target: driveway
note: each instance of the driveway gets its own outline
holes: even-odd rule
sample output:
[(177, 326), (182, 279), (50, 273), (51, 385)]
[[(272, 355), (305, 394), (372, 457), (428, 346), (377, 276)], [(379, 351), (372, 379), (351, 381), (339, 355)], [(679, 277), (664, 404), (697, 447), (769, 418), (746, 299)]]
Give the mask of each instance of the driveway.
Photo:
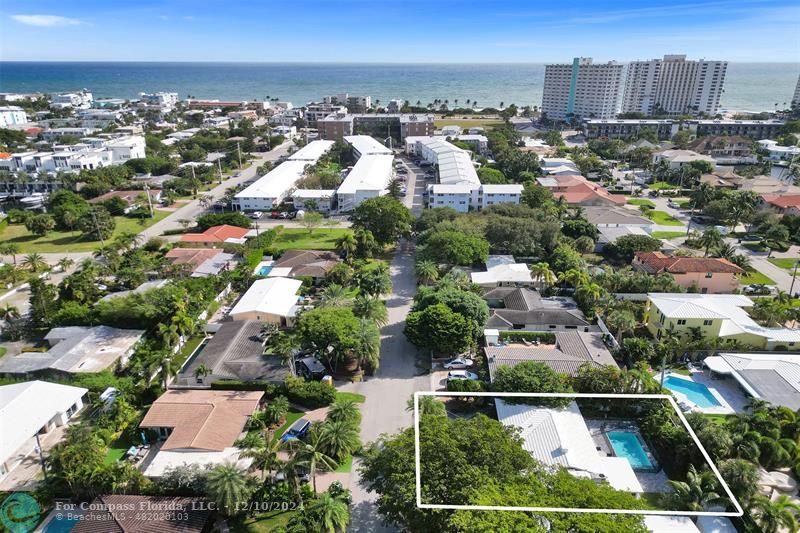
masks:
[[(211, 196), (215, 200), (222, 198), (226, 189), (240, 185), (256, 176), (257, 167), (268, 161), (275, 161), (283, 155), (287, 155), (289, 150), (294, 144), (290, 142), (286, 142), (279, 147), (253, 160), (251, 166), (241, 172), (238, 177), (228, 179), (214, 188), (201, 194)], [(139, 234), (145, 241), (153, 237), (159, 236), (165, 231), (179, 229), (183, 226), (177, 222), (182, 219), (194, 220), (206, 212), (198, 200), (193, 200), (177, 209), (171, 214), (155, 224), (145, 229)]]
[[(412, 425), (414, 416), (406, 410), (407, 402), (415, 391), (430, 389), (429, 375), (420, 375), (415, 365), (417, 349), (408, 342), (403, 334), (405, 320), (417, 289), (414, 273), (413, 246), (401, 241), (390, 267), (393, 285), (393, 291), (386, 301), (388, 312), (388, 324), (382, 328), (381, 359), (380, 367), (373, 377), (366, 378), (363, 382), (344, 385), (339, 390), (361, 393), (367, 397), (361, 407), (362, 413), (361, 439), (365, 443), (376, 440), (382, 434), (393, 434)], [(349, 531), (395, 531), (382, 526), (379, 522), (374, 504), (376, 496), (365, 491), (358, 483), (358, 461), (355, 460), (348, 485), (353, 495), (352, 523)]]
[(423, 195), (427, 186), (424, 175), (426, 171), (414, 164), (413, 161), (406, 157), (398, 157), (397, 159), (403, 163), (408, 170), (407, 179), (407, 193), (403, 200), (404, 205), (411, 210), (415, 216), (419, 216), (424, 208), (424, 199)]

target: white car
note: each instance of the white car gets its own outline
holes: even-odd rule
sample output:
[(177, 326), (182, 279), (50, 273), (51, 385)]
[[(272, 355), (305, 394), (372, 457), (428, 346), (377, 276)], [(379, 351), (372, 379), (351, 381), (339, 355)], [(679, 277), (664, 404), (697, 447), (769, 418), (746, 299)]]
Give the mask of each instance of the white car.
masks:
[(464, 380), (479, 380), (479, 376), (473, 372), (469, 372), (465, 370), (453, 370), (448, 373), (447, 381)]
[(263, 212), (260, 211), (256, 211), (250, 214), (250, 218), (255, 219), (259, 219), (262, 217), (263, 213)]
[(456, 369), (466, 369), (472, 367), (474, 363), (472, 359), (462, 357), (458, 357), (451, 360), (443, 364), (444, 368), (449, 370)]

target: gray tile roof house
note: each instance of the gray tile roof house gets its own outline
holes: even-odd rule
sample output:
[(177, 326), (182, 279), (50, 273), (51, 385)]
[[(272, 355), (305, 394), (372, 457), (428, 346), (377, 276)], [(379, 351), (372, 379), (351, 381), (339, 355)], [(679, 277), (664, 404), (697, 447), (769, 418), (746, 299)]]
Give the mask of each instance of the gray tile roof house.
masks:
[(498, 287), (489, 290), (482, 295), (491, 308), (490, 317), (485, 327), (496, 329), (517, 329), (531, 331), (546, 331), (566, 329), (588, 329), (588, 331), (597, 331), (596, 327), (591, 325), (573, 301), (568, 298), (542, 298), (539, 292), (525, 288), (507, 287)]
[[(264, 344), (260, 337), (262, 322), (249, 320), (225, 322), (191, 362), (178, 374), (175, 385), (185, 387), (204, 387), (215, 381), (222, 379), (229, 379), (245, 381), (265, 381), (279, 383), (284, 381), (291, 374), (288, 364), (282, 363), (277, 356), (263, 356)], [(195, 377), (195, 372), (202, 363), (211, 370), (211, 374), (204, 377)]]
[(560, 331), (555, 333), (556, 337), (556, 345), (547, 345), (531, 346), (516, 343), (496, 346), (488, 346), (484, 348), (488, 363), (490, 376), (490, 380), (493, 380), (498, 367), (505, 365), (512, 366), (525, 361), (538, 361), (544, 363), (557, 372), (574, 376), (580, 366), (587, 363), (593, 366), (618, 366), (603, 342), (601, 334), (572, 331)]
[(24, 352), (16, 356), (8, 356), (0, 360), (0, 374), (18, 375), (44, 371), (54, 371), (67, 374), (100, 372), (118, 363), (124, 365), (134, 350), (135, 346), (144, 334), (143, 330), (120, 329), (102, 325), (91, 327), (77, 326), (53, 328), (45, 337), (51, 348), (45, 352)]
[(637, 226), (644, 227), (649, 227), (654, 225), (653, 221), (640, 215), (638, 212), (624, 207), (607, 207), (587, 206), (583, 208), (583, 215), (586, 220), (599, 227)]

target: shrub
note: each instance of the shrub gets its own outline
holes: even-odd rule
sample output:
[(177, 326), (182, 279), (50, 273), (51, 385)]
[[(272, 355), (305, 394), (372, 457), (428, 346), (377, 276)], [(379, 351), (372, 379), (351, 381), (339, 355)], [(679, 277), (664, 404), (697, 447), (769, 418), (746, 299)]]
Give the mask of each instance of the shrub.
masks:
[(302, 378), (294, 377), (289, 377), (286, 382), (286, 395), (290, 401), (307, 408), (317, 408), (329, 405), (335, 400), (336, 391), (334, 387), (325, 383), (314, 381), (305, 382)]
[(481, 392), (485, 390), (485, 388), (482, 382), (477, 380), (469, 380), (463, 379), (461, 380), (451, 380), (447, 382), (447, 391), (454, 392)]
[(554, 333), (548, 332), (509, 331), (501, 331), (499, 337), (500, 340), (519, 341), (525, 340), (526, 341), (533, 342), (537, 340), (543, 344), (555, 344), (556, 337)]

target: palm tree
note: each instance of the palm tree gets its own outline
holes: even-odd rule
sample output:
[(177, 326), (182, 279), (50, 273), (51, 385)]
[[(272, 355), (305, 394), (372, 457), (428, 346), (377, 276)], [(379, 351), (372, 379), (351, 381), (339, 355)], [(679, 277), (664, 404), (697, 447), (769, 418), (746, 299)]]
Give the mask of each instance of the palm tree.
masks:
[(245, 449), (240, 453), (240, 457), (249, 458), (253, 459), (251, 470), (261, 470), (261, 480), (264, 481), (267, 475), (280, 468), (282, 462), (279, 458), (279, 453), (283, 445), (279, 437), (269, 432), (265, 432), (257, 447)]
[(346, 289), (340, 285), (332, 283), (323, 289), (320, 298), (320, 303), (323, 306), (338, 307), (343, 307), (349, 305), (351, 299)]
[(713, 253), (714, 257), (722, 258), (731, 261), (737, 254), (737, 250), (735, 246), (727, 242), (723, 242), (720, 246), (716, 247)]
[(207, 494), (225, 516), (232, 516), (237, 513), (242, 503), (248, 501), (251, 491), (246, 474), (234, 464), (223, 464), (216, 467), (208, 474), (206, 482), (206, 490)]
[(18, 308), (10, 303), (6, 303), (3, 307), (0, 307), (0, 319), (4, 320), (8, 323), (12, 322), (17, 319), (21, 316)]
[(41, 254), (35, 252), (25, 256), (21, 263), (22, 266), (29, 269), (32, 273), (37, 273), (47, 268), (47, 264), (44, 260)]
[(331, 404), (326, 415), (326, 420), (336, 422), (343, 422), (353, 424), (357, 424), (361, 419), (361, 414), (356, 401), (348, 399), (340, 399)]
[(561, 274), (558, 278), (559, 282), (569, 285), (576, 288), (582, 285), (588, 284), (589, 280), (589, 276), (585, 271), (576, 269), (569, 269)]
[(428, 260), (421, 260), (416, 263), (415, 268), (415, 272), (418, 282), (424, 285), (429, 285), (436, 281), (439, 277), (439, 269), (435, 262)]
[(172, 348), (174, 346), (179, 342), (180, 338), (180, 334), (178, 328), (176, 324), (173, 323), (168, 325), (166, 324), (159, 324), (159, 333), (164, 343), (168, 348)]
[(733, 264), (734, 264), (745, 270), (752, 270), (752, 262), (749, 256), (742, 254), (736, 254), (729, 259)]
[(311, 530), (323, 533), (338, 533), (346, 531), (347, 526), (350, 520), (350, 515), (347, 503), (338, 498), (333, 497), (330, 493), (325, 492), (307, 506), (304, 511), (305, 517), (311, 524)]
[(19, 246), (13, 243), (4, 243), (0, 245), (0, 255), (4, 255), (4, 256), (8, 255), (12, 256), (13, 263), (16, 267), (17, 262), (16, 260), (16, 256), (19, 252)]
[(177, 220), (177, 222), (181, 225), (182, 229), (186, 230), (191, 223), (191, 219), (182, 218)]
[(621, 343), (624, 333), (633, 331), (636, 326), (636, 320), (632, 312), (624, 309), (616, 309), (609, 314), (606, 319), (607, 324), (611, 329), (616, 330), (616, 339), (618, 343)]
[(538, 281), (543, 288), (545, 288), (555, 283), (557, 279), (555, 273), (550, 268), (549, 264), (545, 262), (539, 262), (531, 265), (530, 269), (534, 279)]
[(337, 462), (331, 457), (323, 451), (324, 442), (321, 438), (321, 431), (317, 424), (311, 428), (305, 441), (294, 439), (288, 441), (288, 447), (293, 453), (293, 457), (295, 464), (307, 468), (312, 479), (312, 483), (315, 495), (317, 492), (316, 481), (316, 477), (318, 470), (335, 470), (338, 466)]
[(759, 495), (754, 498), (753, 504), (750, 509), (751, 513), (761, 527), (764, 533), (776, 533), (783, 529), (787, 529), (793, 532), (798, 530), (798, 520), (797, 513), (800, 512), (800, 506), (792, 502), (789, 496), (785, 495), (778, 496), (774, 501), (762, 495)]
[(707, 257), (710, 249), (714, 249), (720, 247), (724, 242), (722, 234), (715, 228), (710, 228), (705, 231), (705, 233), (701, 236), (700, 241), (701, 245), (703, 245), (705, 250), (704, 256)]
[[(418, 401), (419, 403), (419, 410), (420, 416), (432, 415), (435, 416), (446, 416), (447, 414), (445, 404), (434, 396), (420, 396)], [(414, 412), (414, 400), (412, 396), (407, 402), (407, 406), (406, 410), (410, 412)]]
[(168, 352), (164, 352), (158, 362), (160, 377), (163, 389), (167, 390), (170, 378), (175, 375), (176, 369), (173, 365), (173, 359), (172, 354)]
[(717, 489), (717, 483), (713, 473), (707, 470), (698, 473), (694, 465), (690, 465), (687, 474), (686, 481), (667, 480), (667, 484), (675, 491), (675, 496), (680, 502), (681, 507), (690, 511), (704, 511), (709, 505), (722, 504), (727, 503), (728, 499), (719, 495), (716, 491)]
[(335, 246), (338, 253), (345, 258), (346, 262), (350, 262), (353, 254), (357, 251), (357, 244), (355, 238), (352, 233), (347, 233), (339, 238), (335, 241)]
[(141, 244), (142, 238), (139, 234), (134, 233), (130, 232), (126, 232), (121, 234), (115, 238), (114, 243), (118, 248), (126, 251), (136, 247)]
[(74, 260), (68, 257), (63, 257), (57, 262), (57, 266), (60, 267), (63, 272), (66, 272), (75, 262)]
[(194, 375), (196, 379), (200, 380), (211, 374), (212, 370), (207, 366), (202, 363), (195, 369)]
[(214, 200), (213, 196), (206, 194), (202, 195), (200, 195), (198, 200), (201, 207), (205, 209), (207, 209), (213, 204)]
[(175, 325), (180, 335), (184, 336), (192, 334), (195, 330), (196, 324), (194, 319), (188, 315), (185, 311), (181, 310), (176, 313), (172, 318), (172, 324)]
[(380, 361), (380, 332), (371, 320), (364, 318), (359, 318), (358, 328), (354, 334), (354, 337), (357, 343), (357, 347), (354, 351), (354, 354), (358, 360), (358, 365), (360, 369), (367, 365), (374, 371), (379, 367)]
[(380, 327), (385, 326), (388, 322), (388, 311), (384, 302), (377, 298), (373, 298), (364, 294), (359, 294), (356, 298), (353, 305), (353, 313), (357, 316), (371, 320)]
[(327, 421), (321, 425), (320, 434), (320, 444), (322, 451), (336, 461), (341, 461), (358, 449), (361, 444), (359, 436), (358, 425), (344, 421)]

